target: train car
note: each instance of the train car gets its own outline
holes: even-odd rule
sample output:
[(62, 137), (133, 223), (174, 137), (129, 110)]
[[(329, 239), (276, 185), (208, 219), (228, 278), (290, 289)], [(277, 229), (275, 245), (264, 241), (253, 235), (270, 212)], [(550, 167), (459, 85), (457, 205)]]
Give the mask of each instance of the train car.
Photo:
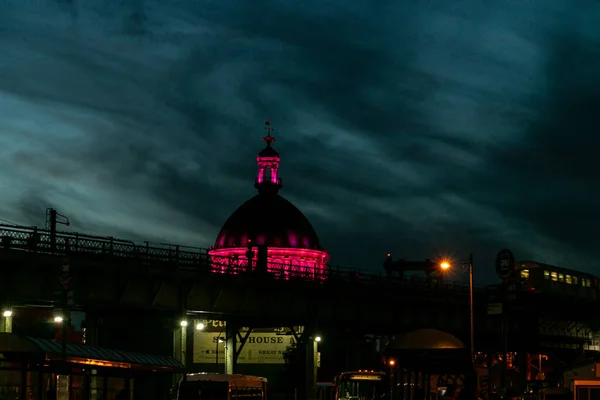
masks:
[(522, 261), (517, 264), (517, 271), (519, 274), (524, 288), (530, 291), (538, 293), (542, 293), (563, 294), (570, 297), (593, 300), (598, 300), (598, 278), (590, 274), (531, 261)]

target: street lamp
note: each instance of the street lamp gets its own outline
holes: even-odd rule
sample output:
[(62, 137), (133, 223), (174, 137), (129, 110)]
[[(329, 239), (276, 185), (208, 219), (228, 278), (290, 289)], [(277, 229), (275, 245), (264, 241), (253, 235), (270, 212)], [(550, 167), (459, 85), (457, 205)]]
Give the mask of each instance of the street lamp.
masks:
[(10, 318), (13, 314), (11, 310), (4, 310), (3, 313), (3, 317), (8, 318)]
[(203, 330), (205, 327), (204, 323), (200, 322), (198, 324), (197, 322), (196, 329), (197, 330)]
[(397, 362), (393, 359), (388, 359), (388, 364), (390, 369), (389, 378), (390, 389), (389, 387), (390, 393), (390, 398), (391, 400), (394, 396), (394, 381), (395, 383), (394, 368)]
[(314, 339), (315, 342), (321, 342), (322, 339), (321, 336), (316, 336)]
[[(470, 325), (470, 349), (472, 357), (475, 353), (474, 340), (474, 320), (473, 281), (473, 255), (470, 253), (468, 261), (464, 262), (460, 262), (459, 264), (468, 266), (469, 278), (469, 303)], [(446, 270), (452, 267), (449, 261), (442, 261), (439, 265), (442, 270)]]

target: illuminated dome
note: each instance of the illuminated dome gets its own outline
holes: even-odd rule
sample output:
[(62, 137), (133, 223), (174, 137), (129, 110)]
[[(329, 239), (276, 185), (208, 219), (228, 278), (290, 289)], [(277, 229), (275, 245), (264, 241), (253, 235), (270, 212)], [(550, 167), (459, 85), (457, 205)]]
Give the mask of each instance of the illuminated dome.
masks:
[[(275, 139), (272, 135), (271, 123), (265, 122), (268, 134), (264, 139), (266, 146), (257, 156), (258, 170), (255, 186), (259, 193), (240, 206), (226, 221), (217, 237), (214, 245), (209, 252), (215, 272), (233, 273), (256, 269), (260, 250), (266, 250), (267, 270), (277, 276), (285, 279), (296, 276), (319, 279), (324, 277), (328, 255), (321, 246), (317, 235), (307, 218), (290, 202), (279, 195), (282, 185), (278, 173), (280, 159), (278, 152), (271, 146)], [(249, 266), (248, 259), (252, 260)]]
[(235, 211), (224, 224), (212, 249), (236, 247), (241, 246), (245, 247), (249, 240), (257, 245), (265, 245), (269, 247), (322, 250), (316, 233), (307, 218), (290, 202), (277, 194), (258, 194), (246, 202)]

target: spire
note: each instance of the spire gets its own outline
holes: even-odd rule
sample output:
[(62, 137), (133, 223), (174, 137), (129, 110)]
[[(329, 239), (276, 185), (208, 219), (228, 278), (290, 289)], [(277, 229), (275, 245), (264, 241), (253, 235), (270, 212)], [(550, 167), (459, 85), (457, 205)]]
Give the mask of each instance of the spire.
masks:
[(262, 194), (277, 194), (282, 185), (281, 180), (278, 176), (278, 171), (280, 159), (276, 150), (272, 147), (272, 143), (277, 139), (271, 135), (274, 131), (271, 122), (267, 120), (265, 123), (265, 129), (267, 132), (267, 136), (262, 138), (266, 145), (264, 149), (260, 151), (257, 157), (258, 168), (258, 172), (254, 187)]
[(267, 147), (271, 147), (272, 142), (276, 141), (276, 137), (271, 136), (271, 133), (275, 131), (270, 121), (266, 120), (264, 124), (265, 124), (265, 129), (267, 132), (267, 136), (262, 138), (263, 140), (267, 145)]

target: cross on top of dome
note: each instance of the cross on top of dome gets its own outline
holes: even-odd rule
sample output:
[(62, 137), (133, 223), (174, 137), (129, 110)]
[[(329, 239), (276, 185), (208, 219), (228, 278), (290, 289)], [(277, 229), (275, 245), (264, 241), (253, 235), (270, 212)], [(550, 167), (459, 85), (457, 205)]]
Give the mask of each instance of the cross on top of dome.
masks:
[(271, 136), (271, 133), (275, 131), (275, 130), (272, 126), (271, 122), (267, 119), (265, 122), (265, 129), (267, 132), (267, 136), (262, 138), (265, 143), (267, 144), (267, 148), (271, 146), (272, 142), (276, 141), (276, 137)]

